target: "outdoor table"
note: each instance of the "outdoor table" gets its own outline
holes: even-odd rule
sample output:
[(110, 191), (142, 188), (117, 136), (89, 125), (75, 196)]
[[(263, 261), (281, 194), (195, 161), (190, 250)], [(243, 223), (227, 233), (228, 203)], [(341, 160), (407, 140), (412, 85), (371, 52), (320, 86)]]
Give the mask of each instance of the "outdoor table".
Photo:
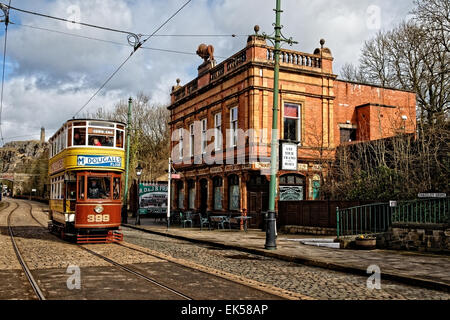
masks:
[(252, 218), (253, 217), (245, 216), (236, 216), (238, 217), (234, 217), (234, 219), (239, 220), (244, 220), (244, 231), (247, 232), (247, 226), (248, 220)]
[[(224, 220), (229, 217), (227, 216), (212, 216), (211, 215), (210, 220), (213, 222), (217, 223), (217, 227), (219, 230), (219, 227), (220, 223), (224, 221)], [(223, 227), (223, 224), (222, 225)]]

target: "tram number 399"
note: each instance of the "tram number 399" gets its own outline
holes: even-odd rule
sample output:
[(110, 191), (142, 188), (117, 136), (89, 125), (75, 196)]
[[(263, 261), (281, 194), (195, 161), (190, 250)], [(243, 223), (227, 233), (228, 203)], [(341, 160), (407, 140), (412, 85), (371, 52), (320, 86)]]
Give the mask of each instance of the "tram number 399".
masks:
[(110, 216), (109, 214), (101, 215), (103, 214), (99, 214), (95, 215), (88, 215), (87, 218), (89, 223), (91, 223), (98, 222), (96, 223), (105, 222), (109, 222), (110, 220)]

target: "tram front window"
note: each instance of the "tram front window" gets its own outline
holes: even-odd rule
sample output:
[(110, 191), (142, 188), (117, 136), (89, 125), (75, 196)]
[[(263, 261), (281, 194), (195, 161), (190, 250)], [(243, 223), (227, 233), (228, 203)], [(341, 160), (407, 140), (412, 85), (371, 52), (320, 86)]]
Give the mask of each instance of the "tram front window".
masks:
[(111, 179), (108, 177), (88, 177), (88, 199), (109, 199), (110, 197), (110, 193)]
[(89, 145), (94, 146), (102, 146), (113, 147), (113, 137), (103, 136), (90, 136), (89, 139)]

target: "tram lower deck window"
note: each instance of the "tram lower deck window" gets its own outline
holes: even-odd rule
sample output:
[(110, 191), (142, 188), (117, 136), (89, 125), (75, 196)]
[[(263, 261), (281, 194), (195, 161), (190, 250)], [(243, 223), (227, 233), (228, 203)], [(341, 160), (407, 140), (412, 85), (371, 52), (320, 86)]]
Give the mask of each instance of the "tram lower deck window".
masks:
[(88, 177), (88, 188), (87, 192), (88, 196), (88, 199), (109, 199), (110, 197), (111, 181), (110, 177)]

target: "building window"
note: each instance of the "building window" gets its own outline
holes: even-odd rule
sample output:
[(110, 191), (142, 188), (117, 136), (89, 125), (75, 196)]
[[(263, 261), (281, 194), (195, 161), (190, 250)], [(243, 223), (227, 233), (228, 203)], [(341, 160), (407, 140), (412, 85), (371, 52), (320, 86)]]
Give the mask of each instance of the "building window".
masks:
[(190, 147), (190, 156), (193, 157), (194, 155), (194, 137), (195, 139), (194, 130), (194, 124), (191, 124), (189, 128), (190, 128), (190, 141), (189, 139)]
[(184, 132), (183, 128), (180, 128), (178, 129), (179, 133), (179, 159), (183, 159), (183, 142), (184, 144), (183, 137), (183, 130)]
[(239, 178), (237, 175), (233, 175), (228, 178), (229, 188), (229, 209), (232, 210), (239, 210), (240, 208), (240, 195), (239, 182)]
[(214, 199), (214, 210), (222, 210), (222, 189), (223, 181), (221, 177), (216, 177), (213, 179), (214, 195), (213, 193)]
[(215, 125), (215, 150), (217, 151), (221, 150), (222, 146), (222, 120), (221, 113), (217, 113), (214, 117)]
[(188, 186), (189, 206), (188, 204), (189, 209), (195, 209), (195, 184), (194, 180), (189, 180), (188, 182)]
[(238, 108), (236, 107), (230, 109), (230, 123), (231, 139), (230, 144), (231, 142), (231, 147), (236, 147), (238, 138), (237, 136), (238, 130)]
[(287, 140), (297, 141), (301, 141), (300, 126), (300, 105), (295, 104), (285, 103), (284, 106), (284, 139)]
[(207, 119), (202, 119), (201, 122), (201, 134), (202, 144), (201, 142), (202, 150), (202, 154), (206, 153), (207, 141)]
[(342, 143), (356, 141), (356, 129), (340, 128), (340, 142)]
[(178, 200), (178, 208), (180, 209), (184, 209), (184, 183), (183, 181), (179, 181), (177, 182)]

